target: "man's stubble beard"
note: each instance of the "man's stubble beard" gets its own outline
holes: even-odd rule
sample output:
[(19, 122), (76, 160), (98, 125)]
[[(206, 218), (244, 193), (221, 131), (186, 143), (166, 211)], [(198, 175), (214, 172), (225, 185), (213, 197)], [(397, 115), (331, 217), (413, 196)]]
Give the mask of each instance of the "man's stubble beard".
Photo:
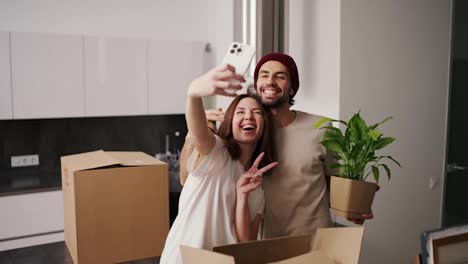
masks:
[(289, 99), (288, 96), (283, 96), (285, 95), (281, 96), (281, 97), (274, 101), (265, 102), (262, 97), (262, 104), (266, 107), (271, 109), (275, 109), (280, 108), (284, 104), (289, 103)]
[(271, 109), (277, 109), (284, 105), (282, 104), (287, 104), (289, 107), (289, 97), (287, 93), (285, 93), (285, 91), (274, 85), (271, 86), (276, 89), (282, 90), (283, 93), (281, 97), (276, 100), (272, 101), (265, 101), (262, 95), (263, 94), (262, 91), (263, 88), (259, 88), (260, 92), (258, 92), (255, 90), (254, 89), (255, 92), (260, 98), (263, 106), (268, 108)]

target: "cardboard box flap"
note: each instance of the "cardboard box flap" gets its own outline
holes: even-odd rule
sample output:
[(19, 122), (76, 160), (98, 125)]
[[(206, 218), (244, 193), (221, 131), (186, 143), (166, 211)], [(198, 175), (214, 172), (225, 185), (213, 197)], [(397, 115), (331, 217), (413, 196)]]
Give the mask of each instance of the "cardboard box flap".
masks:
[[(232, 257), (229, 261), (223, 257), (230, 256), (234, 257), (235, 264), (256, 264), (260, 263), (281, 264), (309, 264), (313, 263), (330, 264), (358, 264), (364, 229), (363, 227), (343, 227), (341, 228), (319, 228), (315, 235), (315, 240), (312, 242), (313, 235), (309, 234), (256, 241), (214, 247), (212, 252), (199, 249), (190, 249), (190, 252), (182, 252), (184, 264), (195, 263), (234, 263)], [(219, 255), (213, 252), (224, 254)]]
[(120, 164), (119, 160), (112, 157), (102, 150), (97, 150), (99, 151), (95, 151), (77, 154), (65, 156), (61, 157), (61, 161), (67, 168), (69, 172), (92, 169), (97, 168)]
[(197, 264), (201, 263), (208, 264), (235, 264), (233, 256), (228, 256), (210, 251), (190, 247), (186, 246), (180, 245), (180, 249), (182, 258), (182, 262), (185, 264)]
[(287, 259), (310, 252), (311, 248), (310, 248), (312, 237), (311, 233), (304, 235), (270, 239), (234, 244), (216, 247), (213, 248), (213, 251), (235, 257), (236, 264), (261, 263), (268, 263)]
[(327, 255), (335, 262), (341, 264), (358, 264), (364, 229), (363, 227), (348, 227), (342, 228), (318, 228), (313, 245), (313, 251), (319, 251)]
[(165, 164), (164, 162), (160, 161), (153, 157), (143, 152), (126, 152), (110, 151), (105, 153), (109, 154), (108, 155), (117, 160), (118, 160), (121, 165), (126, 166), (141, 166), (156, 165)]
[(285, 260), (277, 262), (269, 263), (272, 264), (311, 264), (315, 263), (320, 264), (339, 264), (332, 260), (324, 253), (320, 251), (312, 251), (312, 252), (295, 257)]

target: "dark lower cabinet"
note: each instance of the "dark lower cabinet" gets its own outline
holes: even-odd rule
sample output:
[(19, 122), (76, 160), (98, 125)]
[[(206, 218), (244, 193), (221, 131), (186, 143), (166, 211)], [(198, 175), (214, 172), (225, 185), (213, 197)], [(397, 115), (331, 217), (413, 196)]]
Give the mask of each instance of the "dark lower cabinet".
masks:
[(170, 192), (169, 195), (169, 203), (170, 215), (169, 213), (170, 219), (170, 226), (172, 226), (172, 224), (174, 221), (178, 213), (178, 206), (179, 202), (180, 192)]

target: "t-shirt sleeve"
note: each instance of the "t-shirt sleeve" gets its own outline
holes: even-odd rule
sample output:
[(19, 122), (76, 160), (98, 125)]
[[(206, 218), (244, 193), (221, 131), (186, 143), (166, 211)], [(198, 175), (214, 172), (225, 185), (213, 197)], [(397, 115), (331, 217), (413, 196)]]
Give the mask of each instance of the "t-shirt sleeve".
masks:
[(194, 168), (195, 163), (200, 154), (195, 147), (190, 155), (187, 161), (187, 167), (188, 171), (191, 175), (196, 177), (201, 176), (209, 176), (217, 174), (219, 172), (226, 162), (229, 154), (224, 146), (223, 140), (219, 136), (215, 135), (215, 144), (210, 152), (206, 155), (197, 168)]
[(264, 191), (262, 187), (260, 187), (250, 193), (249, 196), (248, 202), (249, 206), (249, 216), (251, 221), (254, 219), (257, 214), (264, 215), (265, 201), (264, 195)]

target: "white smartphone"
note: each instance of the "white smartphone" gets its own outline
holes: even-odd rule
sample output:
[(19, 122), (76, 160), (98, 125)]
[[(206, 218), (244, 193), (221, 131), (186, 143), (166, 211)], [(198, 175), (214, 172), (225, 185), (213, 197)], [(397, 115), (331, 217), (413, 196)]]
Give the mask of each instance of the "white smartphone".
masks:
[[(223, 59), (222, 64), (229, 64), (235, 67), (236, 73), (243, 76), (245, 75), (253, 58), (255, 54), (255, 50), (253, 47), (237, 42), (233, 42), (229, 47), (226, 54)], [(233, 93), (236, 91), (234, 90), (227, 90)]]
[(223, 64), (229, 64), (235, 67), (236, 73), (243, 76), (246, 72), (255, 54), (255, 49), (252, 47), (238, 42), (234, 42), (230, 45), (226, 54), (223, 59)]

